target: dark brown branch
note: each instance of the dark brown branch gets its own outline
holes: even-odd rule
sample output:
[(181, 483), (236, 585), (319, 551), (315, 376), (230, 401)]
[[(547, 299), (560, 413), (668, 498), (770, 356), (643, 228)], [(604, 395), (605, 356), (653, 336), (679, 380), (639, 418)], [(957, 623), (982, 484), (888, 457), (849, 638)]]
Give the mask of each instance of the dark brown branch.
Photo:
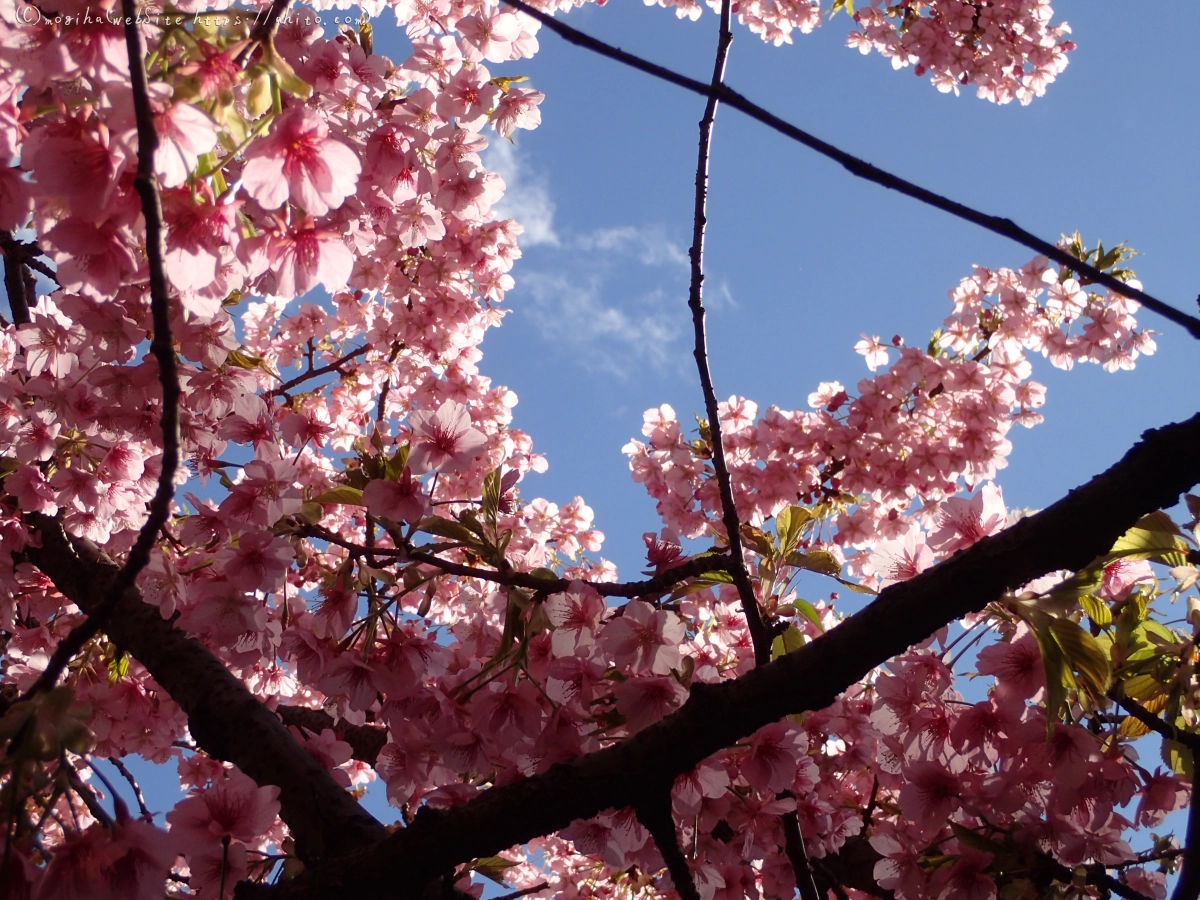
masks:
[(730, 0), (722, 0), (718, 43), (708, 100), (699, 126), (699, 140), (695, 184), (692, 245), (689, 252), (690, 276), (688, 305), (691, 310), (694, 336), (694, 356), (700, 381), (708, 423), (712, 452), (712, 459), (722, 507), (722, 517), (729, 545), (730, 570), (739, 595), (753, 643), (756, 662), (762, 664), (770, 659), (771, 638), (764, 623), (744, 560), (740, 532), (740, 524), (724, 453), (719, 408), (707, 356), (705, 321), (706, 314), (703, 304), (703, 262), (709, 163), (712, 134), (718, 102), (717, 91), (722, 83), (729, 50), (733, 37), (730, 27)]
[(1009, 219), (987, 214), (944, 197), (876, 167), (798, 128), (755, 104), (725, 85), (714, 87), (642, 59), (583, 33), (520, 0), (503, 0), (509, 5), (537, 20), (567, 41), (702, 96), (716, 95), (723, 102), (785, 136), (838, 163), (854, 175), (907, 196), (1025, 246), (1120, 295), (1136, 300), (1157, 314), (1185, 328), (1194, 337), (1200, 340), (1200, 320), (1079, 260), (1053, 243), (1044, 240), (1021, 228)]
[(107, 616), (149, 561), (151, 549), (168, 517), (174, 492), (174, 478), (179, 462), (179, 437), (178, 404), (181, 393), (171, 332), (168, 286), (164, 265), (165, 251), (165, 231), (154, 161), (159, 142), (150, 101), (136, 0), (122, 0), (125, 23), (124, 28), (138, 138), (137, 163), (134, 186), (140, 198), (146, 233), (146, 247), (153, 332), (150, 348), (158, 364), (158, 374), (162, 392), (161, 410), (162, 452), (161, 469), (155, 494), (149, 505), (148, 516), (106, 598), (58, 644), (47, 666), (26, 696), (52, 688), (68, 663), (104, 626)]
[(1200, 735), (1193, 733), (1179, 730), (1125, 695), (1118, 684), (1109, 693), (1110, 697), (1133, 718), (1164, 738), (1175, 741), (1195, 753), (1200, 749)]
[(537, 885), (508, 893), (492, 899), (494, 900), (514, 900), (547, 889), (550, 885), (546, 882), (542, 882)]
[(4, 281), (14, 326), (30, 323), (29, 308), (36, 304), (36, 294), (33, 278), (26, 268), (27, 256), (20, 242), (16, 241), (11, 232), (5, 230), (0, 232), (0, 249), (4, 257)]
[[(1170, 900), (1196, 900), (1200, 895), (1200, 806), (1195, 795), (1195, 786), (1193, 782), (1189, 808), (1181, 873)], [(1192, 751), (1193, 761), (1197, 755)]]
[(374, 766), (379, 753), (388, 741), (388, 731), (386, 727), (367, 725), (353, 725), (341, 720), (337, 720), (320, 710), (287, 705), (277, 707), (276, 712), (285, 725), (305, 729), (317, 736), (326, 729), (332, 730), (338, 739), (350, 745), (353, 758)]
[(814, 879), (812, 866), (808, 856), (799, 824), (798, 814), (794, 810), (780, 816), (785, 840), (785, 851), (794, 872), (802, 900), (821, 900), (821, 894), (818, 890)]
[(237, 65), (244, 66), (256, 48), (265, 42), (272, 41), (277, 30), (280, 20), (291, 4), (291, 0), (273, 0), (265, 16), (257, 17), (248, 42), (246, 46), (238, 55), (235, 61)]
[[(274, 713), (261, 703), (205, 646), (162, 619), (156, 606), (146, 603), (134, 585), (119, 596), (105, 628), (110, 637), (141, 663), (188, 716), (189, 729), (198, 746), (214, 758), (230, 761), (261, 785), (276, 784), (280, 789), (281, 815), (296, 839), (297, 855), (310, 864), (322, 858), (336, 856), (382, 839), (385, 828), (365, 811), (298, 742)], [(40, 544), (26, 549), (26, 557), (52, 579), (58, 591), (90, 615), (110, 592), (120, 570), (89, 541), (69, 538), (56, 520), (35, 514), (28, 517), (36, 526)]]
[(635, 809), (638, 820), (650, 833), (662, 857), (681, 900), (701, 900), (687, 860), (680, 846), (671, 807), (670, 782), (647, 795)]
[(968, 613), (975, 612), (1035, 578), (1058, 569), (1078, 570), (1089, 564), (1143, 515), (1176, 504), (1179, 494), (1200, 481), (1200, 420), (1200, 416), (1148, 432), (1117, 464), (1051, 506), (904, 582), (887, 587), (869, 606), (801, 648), (739, 678), (714, 685), (694, 683), (689, 699), (673, 714), (620, 743), (511, 784), (487, 790), (469, 802), (392, 834), (375, 847), (364, 847), (329, 865), (312, 868), (287, 884), (261, 890), (261, 895), (276, 898), (369, 898), (395, 894), (410, 895), (451, 866), (478, 857), (491, 855), (612, 808), (636, 807), (643, 798), (709, 756), (785, 715), (824, 708), (877, 666)]
[(367, 344), (355, 349), (336, 360), (322, 367), (313, 368), (311, 363), (306, 371), (268, 392), (267, 397), (273, 397), (285, 394), (291, 389), (310, 379), (328, 374), (337, 373), (341, 374), (341, 366), (359, 356), (365, 354), (370, 348)]

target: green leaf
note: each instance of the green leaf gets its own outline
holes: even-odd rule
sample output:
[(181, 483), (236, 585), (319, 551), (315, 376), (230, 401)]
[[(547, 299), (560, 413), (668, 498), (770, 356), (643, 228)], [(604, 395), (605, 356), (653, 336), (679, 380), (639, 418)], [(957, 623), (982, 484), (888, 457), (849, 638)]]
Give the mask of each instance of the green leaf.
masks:
[(485, 533), (476, 513), (473, 509), (468, 509), (461, 512), (458, 517), (459, 522), (482, 540), (486, 540)]
[(772, 661), (804, 646), (805, 640), (803, 633), (794, 625), (789, 625), (784, 633), (774, 638), (772, 645)]
[(250, 370), (258, 368), (265, 368), (263, 359), (241, 350), (232, 350), (228, 352), (225, 363), (240, 368)]
[(482, 511), (485, 519), (494, 530), (496, 526), (499, 504), (501, 497), (501, 480), (500, 469), (498, 468), (488, 474), (484, 481), (482, 492)]
[(1047, 618), (1032, 626), (1032, 630), (1038, 642), (1043, 661), (1046, 685), (1047, 738), (1052, 735), (1054, 724), (1058, 722), (1067, 706), (1068, 692), (1077, 686), (1060, 646), (1048, 629)]
[(263, 47), (263, 64), (277, 76), (279, 87), (284, 91), (300, 99), (305, 100), (312, 94), (312, 87), (298, 76), (290, 64), (276, 52), (272, 39), (268, 38)]
[(1143, 704), (1165, 693), (1166, 687), (1159, 678), (1148, 674), (1140, 674), (1123, 680), (1122, 685), (1125, 694)]
[(123, 653), (117, 653), (108, 663), (108, 682), (111, 686), (121, 679), (127, 676), (129, 672), (129, 661), (127, 656)]
[(1111, 625), (1113, 621), (1112, 613), (1108, 605), (1094, 595), (1088, 594), (1080, 597), (1080, 603), (1088, 617), (1094, 624), (1101, 628)]
[(1079, 677), (1078, 686), (1098, 701), (1103, 698), (1110, 685), (1112, 676), (1110, 660), (1093, 636), (1072, 620), (1064, 618), (1050, 618), (1049, 630), (1062, 650), (1065, 661)]
[(318, 525), (323, 517), (324, 513), (321, 503), (311, 500), (303, 502), (300, 513), (301, 519), (311, 525)]
[(469, 544), (473, 546), (478, 546), (478, 537), (470, 530), (457, 522), (438, 516), (429, 516), (421, 520), (417, 530)]
[(812, 519), (812, 514), (807, 508), (796, 506), (787, 506), (776, 515), (776, 530), (780, 544), (780, 552), (785, 558), (794, 551), (801, 536), (805, 524)]
[(740, 529), (743, 542), (761, 556), (769, 559), (775, 555), (774, 541), (770, 535), (755, 527), (744, 523)]
[(1174, 773), (1182, 776), (1189, 781), (1193, 780), (1194, 766), (1194, 760), (1192, 752), (1176, 741), (1164, 738), (1162, 742), (1162, 759), (1171, 769)]
[(788, 556), (787, 563), (794, 567), (833, 577), (841, 576), (842, 567), (833, 554), (827, 551), (817, 550), (808, 553), (794, 552)]
[(1134, 560), (1155, 559), (1172, 566), (1185, 565), (1188, 546), (1179, 535), (1178, 528), (1166, 513), (1158, 511), (1144, 517), (1114, 544), (1111, 553), (1104, 558), (1109, 561), (1122, 558)]
[(995, 854), (1003, 854), (1009, 850), (1004, 845), (985, 837), (955, 822), (952, 821), (948, 823), (955, 837), (963, 846)]
[(824, 630), (819, 613), (813, 605), (809, 602), (800, 598), (796, 598), (789, 602), (807, 619), (813, 623), (819, 631), (823, 632)]
[(315, 498), (314, 502), (321, 504), (363, 505), (363, 491), (353, 487), (343, 485), (323, 492)]
[(503, 879), (503, 870), (519, 864), (501, 856), (491, 856), (493, 857), (478, 858), (471, 863), (470, 868), (501, 886), (507, 886)]

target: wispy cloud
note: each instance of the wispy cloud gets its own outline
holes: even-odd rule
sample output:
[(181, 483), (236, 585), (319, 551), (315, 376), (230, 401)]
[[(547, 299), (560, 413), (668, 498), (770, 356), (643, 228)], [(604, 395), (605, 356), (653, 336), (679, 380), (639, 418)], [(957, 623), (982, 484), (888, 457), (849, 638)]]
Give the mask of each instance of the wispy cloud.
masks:
[(596, 272), (554, 273), (526, 271), (521, 277), (523, 302), (519, 305), (530, 312), (540, 334), (589, 371), (600, 371), (624, 379), (648, 365), (656, 369), (666, 368), (677, 355), (677, 344), (686, 323), (686, 310), (661, 290), (655, 290), (621, 305), (605, 301), (605, 275)]
[[(539, 334), (561, 354), (589, 372), (601, 372), (624, 380), (647, 368), (662, 371), (687, 359), (682, 340), (691, 327), (686, 304), (688, 257), (685, 248), (660, 225), (603, 227), (578, 234), (555, 221), (555, 207), (546, 177), (533, 174), (518, 146), (499, 140), (487, 149), (484, 164), (504, 178), (507, 192), (498, 207), (499, 215), (512, 217), (526, 227), (519, 243), (538, 250), (525, 256), (514, 274), (518, 285), (509, 295), (514, 314), (533, 324)], [(722, 284), (713, 287), (718, 303), (722, 295), (732, 301)]]
[(546, 179), (529, 172), (514, 143), (497, 137), (484, 153), (483, 162), (487, 169), (500, 175), (506, 186), (505, 194), (496, 209), (500, 218), (512, 218), (523, 225), (525, 230), (520, 243), (525, 246), (548, 245), (556, 246), (560, 243), (554, 227), (555, 206), (550, 197)]

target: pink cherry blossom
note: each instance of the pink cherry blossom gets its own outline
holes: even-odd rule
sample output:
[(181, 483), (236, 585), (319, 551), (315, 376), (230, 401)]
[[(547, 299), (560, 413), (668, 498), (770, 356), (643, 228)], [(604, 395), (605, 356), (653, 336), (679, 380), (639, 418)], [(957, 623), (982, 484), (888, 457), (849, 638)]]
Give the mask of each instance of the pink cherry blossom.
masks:
[(642, 600), (631, 600), (622, 609), (622, 614), (610, 622), (602, 633), (602, 644), (620, 665), (627, 666), (634, 671), (643, 671), (658, 675), (665, 675), (682, 663), (679, 645), (685, 634), (684, 625), (674, 613), (656, 609)]
[(268, 136), (253, 143), (247, 152), (248, 161), (242, 173), (242, 183), (248, 193), (266, 209), (276, 209), (288, 200), (310, 215), (321, 216), (340, 206), (346, 197), (353, 193), (361, 168), (358, 158), (346, 144), (329, 135), (329, 128), (321, 118), (304, 107), (293, 107), (273, 122)]
[(198, 849), (207, 845), (219, 847), (223, 837), (246, 843), (257, 841), (270, 827), (279, 811), (279, 788), (274, 786), (258, 787), (252, 779), (238, 771), (234, 770), (208, 788), (198, 790), (179, 802), (167, 816), (173, 834), (184, 845), (194, 846)]
[(406, 466), (397, 481), (377, 479), (370, 481), (363, 490), (363, 501), (369, 511), (374, 515), (385, 517), (398, 522), (402, 521), (412, 523), (418, 522), (429, 511), (428, 498), (421, 489), (420, 483), (413, 479), (411, 467)]
[(472, 426), (469, 412), (463, 405), (447, 399), (434, 411), (425, 410), (414, 412), (408, 420), (412, 435), (412, 449), (407, 463), (414, 474), (424, 474), (431, 471), (450, 473), (462, 471), (481, 453), (487, 442), (486, 435)]

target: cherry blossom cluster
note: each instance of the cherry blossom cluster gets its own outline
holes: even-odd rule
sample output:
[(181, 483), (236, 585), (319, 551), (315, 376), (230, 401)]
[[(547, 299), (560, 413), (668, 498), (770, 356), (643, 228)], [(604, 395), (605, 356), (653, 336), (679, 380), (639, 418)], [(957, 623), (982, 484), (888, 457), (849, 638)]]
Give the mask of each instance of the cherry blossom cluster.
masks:
[[(1085, 291), (1076, 280), (1038, 258), (1018, 270), (979, 268), (950, 293), (953, 310), (927, 347), (907, 346), (898, 335), (889, 344), (867, 335), (855, 346), (875, 375), (859, 382), (854, 397), (838, 382), (823, 383), (807, 398), (815, 411), (768, 409), (760, 416), (755, 402), (737, 396), (720, 405), (723, 440), (740, 519), (757, 526), (791, 503), (827, 502), (837, 512), (835, 544), (860, 549), (875, 540), (899, 538), (911, 525), (907, 510), (918, 501), (928, 515), (964, 486), (969, 489), (995, 477), (1012, 448), (1006, 434), (1015, 422), (1030, 428), (1040, 421), (1045, 389), (1032, 379), (1028, 352), (1040, 352), (1061, 369), (1079, 362), (1096, 362), (1111, 370), (1132, 366), (1139, 355), (1154, 352), (1153, 333), (1137, 328), (1133, 301), (1101, 291)], [(665, 523), (691, 538), (722, 534), (720, 501), (707, 459), (711, 454), (704, 422), (694, 442), (669, 406), (646, 412), (643, 441), (631, 441), (625, 448), (635, 480), (645, 485)]]
[(1065, 36), (1071, 32), (1066, 23), (1051, 25), (1053, 12), (1047, 0), (990, 0), (976, 3), (959, 0), (874, 0), (854, 14), (860, 30), (851, 33), (847, 44), (868, 55), (874, 49), (890, 60), (896, 69), (912, 66), (918, 76), (929, 73), (933, 84), (942, 92), (958, 92), (961, 86), (975, 85), (979, 96), (1001, 105), (1015, 99), (1024, 105), (1043, 95), (1047, 86), (1067, 67), (1067, 53), (1076, 46)]
[[(377, 759), (362, 760), (334, 728), (292, 732), (340, 785), (358, 792), (377, 777), (404, 821), (632, 736), (680, 708), (694, 685), (736, 678), (754, 667), (754, 649), (735, 590), (715, 573), (617, 607), (598, 590), (617, 577), (587, 503), (522, 497), (526, 476), (547, 466), (512, 420), (517, 397), (479, 371), (484, 333), (501, 322), (522, 227), (494, 214), (505, 185), (481, 164), (489, 127), (502, 138), (539, 124), (541, 93), (491, 69), (536, 53), (538, 23), (489, 1), (404, 0), (390, 5), (413, 45), (400, 64), (374, 53), (369, 28), (324, 30), (302, 12), (287, 17), (269, 40), (250, 31), (256, 16), (196, 17), (145, 29), (172, 302), (171, 330), (181, 384), (179, 501), (137, 582), (146, 603), (205, 647), (270, 708), (306, 707), (385, 734)], [(70, 663), (65, 687), (6, 706), (35, 683), (58, 643), (85, 618), (23, 554), (42, 515), (118, 561), (130, 550), (162, 469), (161, 392), (153, 354), (145, 229), (134, 183), (137, 140), (124, 37), (116, 23), (85, 18), (116, 7), (67, 0), (57, 20), (21, 4), (0, 16), (1, 228), (33, 243), (46, 271), (29, 321), (0, 329), (0, 630), (4, 637), (2, 738), (34, 734), (42, 743), (11, 745), (0, 774), (17, 816), (5, 838), (3, 877), (39, 898), (73, 896), (102, 883), (114, 897), (229, 896), (239, 879), (269, 877), (292, 852), (276, 789), (206, 755), (192, 742), (185, 715), (143, 667), (100, 634)], [(877, 878), (903, 898), (986, 894), (997, 876), (979, 842), (1010, 833), (1065, 861), (1124, 862), (1128, 829), (1156, 824), (1184, 795), (1174, 775), (1145, 777), (1120, 741), (1104, 747), (1078, 725), (1060, 725), (1055, 745), (1029, 740), (1050, 716), (1026, 687), (1041, 658), (1021, 625), (1005, 620), (1002, 641), (980, 654), (980, 671), (997, 679), (988, 701), (970, 706), (953, 692), (951, 666), (927, 647), (871, 676), (827, 709), (768, 726), (677, 780), (671, 801), (703, 900), (792, 896), (780, 814), (796, 813), (811, 857), (821, 860), (866, 836), (884, 859)], [(838, 624), (834, 603), (802, 601), (790, 580), (802, 570), (857, 578), (860, 591), (901, 580), (1006, 525), (1008, 514), (991, 480), (1006, 459), (1011, 424), (1035, 425), (1043, 397), (1025, 354), (1125, 368), (1154, 345), (1133, 319), (1134, 303), (1092, 291), (1038, 260), (1017, 271), (978, 269), (951, 294), (955, 309), (927, 350), (867, 337), (856, 347), (876, 374), (850, 393), (826, 382), (809, 398), (814, 411), (787, 412), (732, 397), (720, 415), (739, 513), (755, 539), (749, 564), (782, 653)], [(874, 47), (975, 84), (995, 100), (1034, 93), (1065, 61), (1045, 5), (989, 5), (967, 24), (944, 4), (905, 4), (905, 33), (887, 44), (879, 6), (858, 13)], [(618, 897), (672, 892), (659, 849), (630, 811), (612, 811), (510, 852), (504, 877), (518, 888), (549, 880), (556, 895)], [(668, 406), (646, 414), (645, 438), (626, 447), (636, 479), (657, 499), (665, 530), (646, 536), (648, 566), (659, 573), (684, 559), (680, 535), (724, 541), (706, 423), (692, 442)], [(167, 815), (167, 832), (118, 811), (106, 819), (87, 758), (133, 755), (176, 767), (185, 795)], [(820, 23), (811, 1), (734, 3), (737, 18), (776, 45)], [(764, 529), (788, 507), (807, 517), (786, 553)], [(512, 574), (569, 580), (565, 591), (514, 586)], [(972, 57), (948, 68), (942, 22)], [(1127, 881), (1159, 894), (1157, 875), (1129, 867)], [(933, 869), (921, 852), (934, 842), (950, 861)], [(1140, 797), (1136, 822), (1114, 811)]]

